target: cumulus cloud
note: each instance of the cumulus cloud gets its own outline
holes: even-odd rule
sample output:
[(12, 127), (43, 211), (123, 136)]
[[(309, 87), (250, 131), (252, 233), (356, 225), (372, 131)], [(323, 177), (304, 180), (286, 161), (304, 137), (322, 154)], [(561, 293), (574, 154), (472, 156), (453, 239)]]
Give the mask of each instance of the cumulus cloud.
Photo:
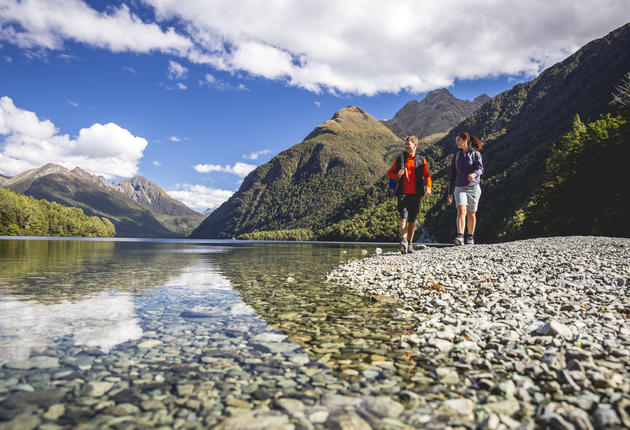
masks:
[(155, 161), (152, 162), (152, 164), (158, 167), (160, 167), (162, 165), (161, 162), (155, 160)]
[(187, 88), (188, 87), (184, 84), (179, 82), (176, 85), (177, 89), (182, 90), (186, 90)]
[(124, 4), (117, 8), (109, 8), (107, 12), (99, 12), (91, 8), (81, 0), (3, 0), (0, 4), (0, 40), (6, 40), (22, 48), (62, 49), (66, 39), (116, 52), (135, 52), (146, 53), (157, 51), (175, 55), (185, 56), (189, 50), (193, 48), (193, 43), (190, 38), (176, 33), (174, 29), (170, 27), (163, 29), (156, 23), (145, 23)]
[[(562, 59), (590, 40), (604, 35), (627, 21), (627, 0), (573, 0), (513, 2), (450, 0), (438, 2), (364, 0), (360, 3), (329, 0), (306, 0), (298, 2), (264, 2), (244, 0), (235, 5), (227, 0), (145, 0), (132, 4), (151, 9), (155, 22), (142, 21), (129, 6), (110, 7), (107, 12), (97, 12), (79, 0), (3, 0), (0, 6), (0, 39), (28, 48), (60, 49), (66, 39), (115, 51), (164, 52), (196, 64), (206, 64), (217, 70), (277, 80), (315, 92), (350, 93), (371, 95), (381, 92), (421, 92), (450, 85), (457, 79), (471, 79), (501, 75), (532, 77), (548, 66)], [(177, 24), (178, 32), (168, 25)]]
[(214, 210), (231, 197), (234, 192), (233, 191), (225, 190), (199, 185), (185, 184), (178, 184), (172, 189), (166, 191), (170, 196), (182, 202), (192, 209), (201, 212), (207, 209)]
[(246, 154), (243, 155), (243, 158), (251, 160), (256, 160), (262, 155), (266, 155), (270, 153), (271, 152), (269, 149), (265, 149), (263, 150), (257, 151)]
[(192, 40), (203, 46), (208, 42), (207, 58), (201, 57), (196, 61), (210, 63), (216, 68), (233, 72), (243, 71), (269, 79), (283, 79), (289, 84), (317, 92), (323, 90), (371, 95), (380, 92), (396, 92), (402, 89), (418, 92), (451, 85), (455, 79), (471, 79), (505, 74), (533, 76), (544, 68), (563, 58), (593, 38), (600, 37), (627, 21), (627, 1), (609, 0), (604, 4), (583, 0), (550, 2), (543, 0), (516, 3), (512, 2), (450, 0), (437, 2), (367, 0), (358, 5), (354, 2), (318, 1), (262, 3), (254, 0), (240, 2), (238, 7), (228, 7), (226, 1), (212, 0), (201, 3), (195, 0), (145, 0), (165, 23), (173, 19), (186, 23)]
[(177, 62), (171, 60), (169, 61), (168, 74), (168, 78), (172, 80), (185, 79), (188, 73), (188, 69)]
[(80, 167), (94, 174), (101, 175), (108, 179), (134, 176), (138, 170), (138, 164), (148, 143), (144, 138), (135, 136), (127, 130), (113, 123), (102, 124), (96, 123), (80, 130), (75, 140), (66, 134), (60, 134), (58, 128), (49, 120), (40, 120), (35, 113), (16, 107), (12, 99), (4, 95), (0, 100), (0, 136), (4, 136), (4, 140), (0, 142), (0, 174), (13, 175), (29, 169), (38, 168), (47, 163), (56, 163), (69, 168)]
[(219, 165), (207, 164), (198, 164), (192, 167), (199, 173), (220, 172), (231, 173), (243, 178), (256, 168), (257, 166), (245, 163), (237, 162), (233, 166), (227, 165), (223, 166)]
[(169, 139), (170, 141), (175, 142), (181, 142), (181, 139), (176, 136), (170, 136)]

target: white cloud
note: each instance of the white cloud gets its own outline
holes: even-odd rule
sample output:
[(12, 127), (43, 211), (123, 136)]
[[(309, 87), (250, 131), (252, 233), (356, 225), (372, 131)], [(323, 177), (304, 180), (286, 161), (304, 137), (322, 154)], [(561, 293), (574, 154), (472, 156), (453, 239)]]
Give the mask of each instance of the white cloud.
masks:
[(314, 101), (314, 103), (318, 108), (321, 107), (321, 102), (317, 101)]
[(322, 0), (265, 3), (252, 0), (240, 1), (237, 8), (222, 0), (144, 0), (154, 8), (160, 21), (178, 20), (187, 25), (189, 37), (204, 48), (204, 55), (189, 60), (213, 65), (217, 69), (233, 72), (243, 71), (269, 79), (283, 79), (289, 84), (317, 92), (322, 90), (367, 94), (399, 91), (403, 89), (419, 92), (450, 85), (457, 79), (471, 79), (505, 74), (533, 76), (546, 67), (562, 59), (588, 41), (603, 35), (627, 22), (627, 0), (610, 0), (599, 2), (571, 0), (518, 2), (482, 0), (473, 3), (463, 0), (447, 0), (443, 2), (366, 0), (359, 3)]
[(169, 61), (168, 74), (168, 78), (172, 80), (185, 79), (188, 73), (188, 69), (177, 62), (171, 60)]
[(0, 141), (0, 173), (13, 175), (29, 169), (38, 168), (47, 163), (56, 163), (69, 168), (80, 167), (94, 174), (101, 175), (108, 179), (116, 177), (129, 177), (137, 174), (139, 162), (147, 145), (147, 141), (143, 138), (134, 136), (127, 130), (113, 123), (102, 124), (96, 123), (87, 128), (80, 129), (77, 139), (72, 139), (66, 134), (60, 134), (56, 126), (49, 120), (40, 121), (35, 113), (16, 107), (11, 98), (5, 96), (0, 99), (0, 135), (5, 136), (4, 141)]
[(245, 163), (237, 162), (232, 166), (227, 165), (225, 166), (209, 164), (198, 164), (192, 167), (198, 172), (201, 173), (218, 172), (222, 172), (229, 173), (237, 175), (242, 178), (246, 176), (258, 166)]
[(243, 158), (251, 160), (256, 160), (258, 159), (260, 155), (266, 155), (270, 153), (271, 152), (269, 149), (265, 149), (263, 150), (252, 152), (249, 154), (245, 154), (244, 153)]
[[(447, 0), (440, 2), (401, 0), (389, 2), (366, 0), (361, 2), (326, 0), (306, 0), (298, 2), (261, 2), (254, 0), (242, 0), (236, 5), (226, 0), (143, 0), (142, 5), (151, 8), (156, 22), (144, 21), (132, 12), (132, 6), (111, 7), (102, 14), (78, 0), (0, 0), (0, 38), (24, 48), (61, 49), (66, 39), (114, 51), (163, 52), (194, 63), (207, 64), (217, 70), (237, 74), (242, 72), (254, 76), (277, 80), (315, 92), (351, 93), (372, 95), (381, 92), (397, 92), (404, 89), (420, 92), (451, 85), (456, 79), (471, 79), (503, 75), (532, 77), (546, 67), (562, 59), (590, 40), (600, 37), (627, 22), (627, 0), (560, 0), (552, 2), (545, 0), (522, 2), (482, 0), (472, 3), (466, 0)], [(177, 32), (168, 25), (177, 25)]]
[(127, 5), (122, 5), (118, 8), (109, 8), (107, 12), (100, 13), (79, 0), (58, 0), (54, 1), (44, 0), (3, 0), (0, 4), (0, 40), (5, 40), (24, 48), (63, 49), (65, 40), (71, 40), (116, 52), (136, 52), (147, 53), (154, 51), (183, 56), (194, 46), (189, 37), (177, 34), (173, 28), (162, 29), (157, 23), (145, 23), (136, 15), (132, 13)]
[(229, 82), (224, 80), (220, 80), (216, 78), (211, 74), (207, 73), (203, 79), (199, 80), (199, 86), (206, 86), (215, 88), (221, 91), (231, 90), (248, 91), (250, 90), (243, 84), (241, 83), (235, 86)]
[(134, 74), (137, 75), (137, 71), (132, 67), (128, 66), (124, 66), (123, 68), (122, 66), (122, 70), (124, 70)]
[(172, 197), (181, 201), (189, 207), (199, 212), (201, 212), (208, 208), (214, 210), (231, 197), (234, 192), (233, 191), (225, 190), (200, 185), (184, 184), (178, 184), (172, 189), (165, 191)]
[(181, 83), (178, 82), (176, 85), (177, 89), (182, 90), (186, 90), (187, 88), (187, 86), (185, 84)]
[(170, 136), (169, 139), (170, 141), (175, 142), (181, 142), (181, 139), (176, 136)]
[(78, 107), (80, 105), (76, 102), (68, 99), (67, 102), (74, 107)]
[(162, 165), (161, 162), (157, 161), (153, 161), (152, 164), (158, 167), (160, 167)]

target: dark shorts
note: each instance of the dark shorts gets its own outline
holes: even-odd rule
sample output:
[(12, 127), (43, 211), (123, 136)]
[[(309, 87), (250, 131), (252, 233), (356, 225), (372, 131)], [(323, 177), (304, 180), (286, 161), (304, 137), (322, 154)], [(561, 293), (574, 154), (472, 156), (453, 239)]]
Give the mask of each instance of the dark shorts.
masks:
[(407, 218), (409, 222), (415, 222), (419, 211), (420, 198), (421, 196), (417, 194), (403, 194), (398, 196), (398, 203), (397, 208), (401, 218)]

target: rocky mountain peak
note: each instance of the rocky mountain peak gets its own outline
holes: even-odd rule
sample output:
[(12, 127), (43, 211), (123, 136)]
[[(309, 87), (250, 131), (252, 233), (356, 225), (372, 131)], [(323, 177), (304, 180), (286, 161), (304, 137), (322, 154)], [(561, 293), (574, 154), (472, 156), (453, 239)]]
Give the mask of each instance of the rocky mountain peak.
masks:
[(383, 121), (384, 125), (401, 138), (410, 135), (416, 135), (419, 139), (448, 131), (466, 117), (472, 114), (484, 103), (490, 99), (486, 94), (479, 96), (473, 102), (457, 99), (446, 87), (429, 92), (421, 101), (411, 100), (404, 105), (391, 120)]
[(491, 99), (487, 94), (483, 93), (474, 99), (473, 102), (482, 105), (484, 104)]
[(70, 171), (94, 184), (101, 186), (105, 188), (111, 188), (114, 186), (109, 182), (102, 176), (94, 175), (87, 171), (79, 167), (76, 167)]
[(325, 133), (338, 134), (343, 132), (350, 133), (365, 133), (368, 129), (379, 128), (383, 128), (381, 123), (361, 108), (357, 106), (348, 106), (335, 113), (331, 119), (317, 126), (304, 140), (308, 140)]

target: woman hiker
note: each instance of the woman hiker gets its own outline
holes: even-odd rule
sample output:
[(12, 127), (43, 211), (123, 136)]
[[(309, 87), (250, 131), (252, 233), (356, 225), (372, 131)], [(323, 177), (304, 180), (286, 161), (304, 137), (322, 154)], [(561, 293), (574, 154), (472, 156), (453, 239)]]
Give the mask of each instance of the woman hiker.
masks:
[(407, 136), (405, 140), (405, 152), (395, 160), (392, 166), (387, 173), (387, 177), (398, 181), (395, 192), (398, 200), (397, 206), (401, 221), (400, 226), (401, 235), (400, 250), (401, 254), (413, 253), (413, 238), (416, 226), (416, 219), (419, 209), (421, 197), (431, 195), (432, 181), (425, 158), (416, 152), (419, 139), (415, 136)]
[[(455, 245), (474, 244), (474, 235), (476, 224), (476, 214), (481, 193), (480, 183), (480, 177), (483, 173), (483, 167), (481, 154), (482, 142), (476, 137), (465, 132), (456, 135), (456, 143), (458, 150), (452, 159), (448, 192), (448, 204), (452, 203), (454, 195), (457, 209), (456, 225), (457, 229), (457, 235), (454, 241)], [(467, 223), (468, 232), (464, 241), (464, 231)]]

